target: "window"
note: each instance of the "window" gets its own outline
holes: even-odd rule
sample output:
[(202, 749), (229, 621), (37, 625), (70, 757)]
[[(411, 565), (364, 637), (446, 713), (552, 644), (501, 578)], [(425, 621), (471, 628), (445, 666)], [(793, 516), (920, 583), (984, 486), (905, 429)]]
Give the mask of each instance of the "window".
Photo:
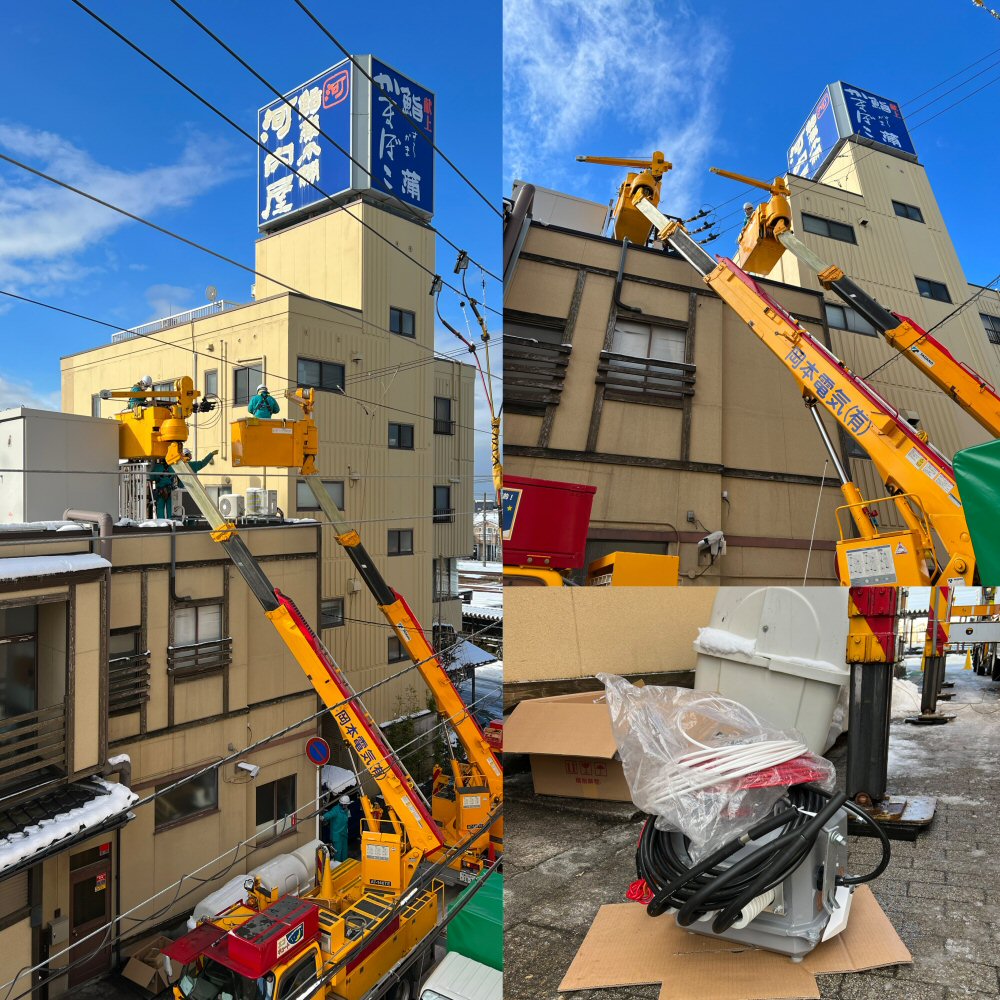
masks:
[(851, 243), (857, 243), (852, 226), (805, 213), (802, 213), (802, 223), (804, 231), (841, 241)]
[(234, 369), (233, 375), (234, 383), (233, 399), (234, 405), (248, 404), (254, 394), (258, 385), (264, 383), (263, 370), (259, 367), (239, 367)]
[[(319, 506), (309, 484), (303, 480), (298, 480), (296, 486), (296, 506), (299, 511), (318, 510)], [(345, 508), (345, 484), (343, 480), (322, 480), (323, 485), (336, 506), (343, 512)]]
[(433, 523), (454, 523), (454, 510), (451, 505), (451, 486), (436, 486), (433, 487)]
[(0, 610), (0, 720), (36, 711), (38, 707), (37, 649), (37, 607), (33, 605)]
[(214, 768), (191, 780), (165, 791), (176, 779), (156, 786), (155, 813), (155, 829), (159, 830), (179, 822), (215, 811), (218, 807), (218, 769)]
[(402, 644), (397, 636), (393, 634), (388, 637), (388, 650), (387, 659), (390, 664), (408, 659), (408, 655)]
[(395, 334), (411, 338), (415, 338), (415, 315), (412, 311), (404, 310), (394, 307), (390, 307), (390, 331)]
[(825, 303), (826, 316), (828, 324), (833, 327), (869, 336), (877, 336), (877, 331), (862, 315), (852, 308), (833, 304)]
[(520, 321), (504, 320), (504, 333), (505, 339), (512, 336), (527, 341), (534, 341), (544, 345), (561, 345), (565, 338), (565, 320), (539, 316), (536, 318), (520, 317)]
[(264, 840), (278, 837), (296, 825), (296, 776), (292, 774), (271, 782), (256, 786), (256, 833)]
[(617, 321), (612, 342), (612, 352), (638, 358), (647, 358), (665, 361), (684, 362), (686, 336), (684, 331), (671, 329), (627, 321)]
[(388, 555), (392, 556), (413, 554), (413, 529), (401, 529), (397, 530), (393, 529), (388, 531)]
[(892, 205), (896, 215), (902, 218), (906, 218), (916, 222), (923, 223), (925, 221), (918, 206), (911, 205), (893, 200)]
[(338, 363), (303, 358), (299, 358), (297, 365), (297, 378), (299, 387), (306, 388), (313, 388), (325, 391), (343, 392), (345, 383), (345, 366)]
[(97, 418), (101, 417), (101, 398), (99, 394), (93, 394), (91, 398), (91, 416)]
[(29, 876), (27, 871), (23, 871), (0, 882), (0, 931), (23, 919), (30, 914)]
[[(170, 380), (153, 383), (151, 388), (153, 392), (160, 393), (172, 392), (176, 391), (176, 386), (175, 381)], [(156, 398), (152, 400), (153, 405), (164, 407), (169, 407), (175, 404), (177, 400), (176, 397), (167, 397), (165, 398)]]
[(321, 600), (320, 619), (321, 630), (322, 629), (344, 626), (344, 621), (345, 603), (343, 598), (333, 598)]
[(309, 984), (313, 984), (318, 980), (317, 965), (317, 953), (312, 951), (291, 967), (282, 976), (278, 994), (279, 1000), (291, 1000)]
[(433, 562), (433, 599), (438, 601), (456, 599), (458, 592), (458, 577), (457, 560), (453, 558), (435, 558)]
[(414, 425), (397, 423), (389, 423), (388, 428), (388, 448), (395, 449), (413, 450), (414, 446)]
[(218, 640), (222, 638), (222, 612), (223, 608), (221, 602), (194, 606), (176, 608), (174, 614), (174, 629), (173, 646), (194, 644)]
[(204, 378), (204, 394), (206, 397), (211, 396), (218, 396), (218, 369), (206, 371)]
[(438, 435), (454, 435), (455, 431), (455, 424), (452, 418), (452, 399), (444, 397), (434, 397), (434, 433)]
[(948, 303), (953, 302), (945, 284), (933, 280), (917, 277), (915, 278), (918, 290), (921, 296)]
[(980, 316), (985, 328), (989, 342), (996, 345), (1000, 346), (1000, 317), (980, 313)]
[(134, 628), (130, 629), (119, 630), (112, 632), (109, 638), (109, 659), (125, 658), (137, 655), (140, 651), (140, 629)]

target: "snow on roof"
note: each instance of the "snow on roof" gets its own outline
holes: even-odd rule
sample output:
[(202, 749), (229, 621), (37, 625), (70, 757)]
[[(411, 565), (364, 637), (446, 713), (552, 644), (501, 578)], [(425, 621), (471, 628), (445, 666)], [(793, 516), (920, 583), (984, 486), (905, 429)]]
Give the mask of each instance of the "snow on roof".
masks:
[(322, 787), (334, 795), (338, 795), (353, 787), (357, 784), (356, 776), (353, 772), (335, 765), (322, 765), (320, 779)]
[(0, 872), (31, 858), (62, 840), (73, 837), (99, 826), (116, 815), (125, 813), (139, 796), (125, 785), (111, 783), (99, 778), (93, 778), (98, 789), (107, 792), (50, 819), (43, 819), (39, 824), (27, 826), (21, 831), (0, 839)]
[(478, 668), (482, 665), (496, 662), (496, 656), (484, 650), (467, 640), (461, 640), (455, 645), (441, 653), (440, 658), (449, 669), (472, 667)]
[(503, 570), (503, 564), (498, 562), (487, 562), (485, 565), (479, 560), (458, 559), (457, 564), (459, 572), (466, 575), (470, 574), (487, 575), (501, 577)]
[(0, 524), (0, 530), (15, 532), (47, 530), (64, 531), (90, 531), (90, 525), (74, 521), (60, 520), (46, 520), (42, 521), (22, 522), (11, 522)]
[(476, 604), (467, 604), (463, 603), (462, 608), (463, 615), (467, 615), (497, 621), (503, 621), (503, 611), (502, 607), (492, 607)]
[(55, 556), (37, 556), (0, 559), (0, 581), (12, 580), (30, 577), (44, 576), (98, 569), (110, 568), (111, 563), (95, 554), (82, 554)]

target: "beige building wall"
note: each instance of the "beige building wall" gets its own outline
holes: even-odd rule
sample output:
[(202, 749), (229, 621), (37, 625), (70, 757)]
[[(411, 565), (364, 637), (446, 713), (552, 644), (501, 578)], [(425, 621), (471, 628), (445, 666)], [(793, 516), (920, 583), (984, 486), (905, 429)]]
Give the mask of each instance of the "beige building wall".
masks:
[[(217, 461), (199, 474), (207, 484), (229, 482), (235, 493), (255, 485), (277, 490), (279, 508), (289, 517), (322, 516), (297, 506), (295, 473), (232, 467), (229, 422), (246, 414), (246, 405), (234, 403), (234, 368), (251, 366), (260, 370), (280, 404), (282, 416), (298, 417), (298, 408), (281, 396), (297, 385), (299, 357), (344, 365), (345, 393), (318, 391), (314, 414), (320, 433), (320, 477), (343, 482), (347, 518), (357, 529), (390, 585), (403, 594), (429, 632), (432, 621), (460, 622), (459, 601), (433, 602), (433, 558), (456, 558), (472, 551), (471, 485), (473, 445), (473, 381), (470, 367), (433, 359), (433, 303), (426, 274), (339, 209), (263, 238), (257, 244), (257, 269), (270, 277), (258, 278), (254, 303), (160, 332), (63, 358), (63, 409), (90, 414), (93, 396), (102, 388), (128, 388), (144, 373), (158, 382), (189, 374), (203, 391), (207, 372), (216, 372), (222, 404), (220, 410), (191, 419), (189, 443), (198, 459), (218, 449)], [(344, 601), (345, 626), (324, 631), (323, 638), (359, 689), (387, 676), (388, 634), (375, 604), (328, 529), (323, 529), (321, 598)], [(433, 233), (384, 210), (359, 202), (348, 207), (391, 242), (433, 269)], [(377, 720), (385, 721), (426, 705), (426, 693), (415, 674), (392, 682), (374, 691), (367, 704)], [(439, 382), (454, 394), (456, 433), (443, 443), (434, 432), (433, 399)], [(432, 524), (433, 483), (447, 484), (456, 477), (456, 522), (448, 527)], [(391, 306), (415, 313), (414, 339), (389, 333)], [(410, 424), (414, 429), (413, 451), (387, 448), (389, 423)], [(413, 530), (413, 556), (387, 556), (388, 531)], [(108, 417), (123, 408), (119, 401), (103, 401), (99, 413)], [(285, 282), (305, 295), (292, 294), (270, 279)]]
[[(555, 323), (569, 348), (563, 391), (541, 412), (524, 414), (512, 383), (505, 385), (505, 474), (584, 483), (597, 487), (589, 535), (591, 553), (618, 549), (680, 553), (681, 584), (802, 583), (808, 561), (808, 583), (834, 583), (835, 508), (842, 502), (833, 470), (794, 381), (733, 311), (708, 289), (688, 264), (655, 251), (629, 247), (619, 300), (641, 314), (613, 305), (622, 247), (610, 240), (533, 224), (505, 298), (507, 345), (512, 323)], [(693, 393), (678, 406), (606, 398), (600, 379), (601, 352), (612, 348), (616, 319), (679, 330), (684, 339), (685, 360), (695, 366)], [(820, 294), (774, 285), (769, 291), (819, 339), (827, 339)], [(726, 534), (729, 550), (712, 565), (697, 552), (697, 540), (720, 528)], [(809, 547), (818, 505), (816, 535)]]

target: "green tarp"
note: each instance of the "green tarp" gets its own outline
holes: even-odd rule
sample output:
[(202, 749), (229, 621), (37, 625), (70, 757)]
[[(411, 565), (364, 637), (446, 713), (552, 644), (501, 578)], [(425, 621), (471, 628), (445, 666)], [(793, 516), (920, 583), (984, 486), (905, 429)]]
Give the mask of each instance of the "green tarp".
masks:
[(975, 554), (980, 582), (984, 586), (1000, 585), (1000, 439), (960, 451), (955, 455), (954, 467), (959, 493), (962, 500)]
[(494, 871), (471, 897), (477, 883), (472, 884), (455, 899), (449, 908), (449, 912), (461, 907), (449, 924), (447, 930), (448, 950), (501, 971), (503, 967), (503, 874)]

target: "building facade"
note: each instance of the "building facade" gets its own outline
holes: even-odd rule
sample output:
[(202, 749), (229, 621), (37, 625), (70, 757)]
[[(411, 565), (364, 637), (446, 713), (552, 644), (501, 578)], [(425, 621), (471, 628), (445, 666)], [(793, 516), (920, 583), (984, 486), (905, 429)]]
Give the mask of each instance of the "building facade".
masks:
[[(427, 275), (392, 249), (395, 244), (431, 270), (434, 265), (434, 233), (384, 206), (359, 200), (261, 238), (257, 245), (257, 279), (254, 302), (199, 318), (187, 317), (148, 336), (120, 336), (117, 342), (62, 359), (63, 410), (109, 417), (123, 406), (120, 401), (100, 401), (101, 388), (127, 388), (147, 373), (160, 385), (186, 374), (219, 407), (191, 419), (189, 443), (197, 459), (217, 450), (216, 462), (199, 473), (205, 483), (240, 493), (253, 486), (277, 490), (278, 507), (289, 517), (321, 517), (306, 484), (291, 470), (233, 467), (229, 423), (247, 415), (247, 404), (259, 383), (266, 383), (281, 408), (279, 416), (295, 418), (299, 411), (284, 393), (300, 386), (315, 388), (321, 479), (362, 537), (389, 583), (404, 596), (429, 631), (434, 621), (462, 625), (455, 560), (472, 552), (474, 370), (469, 366), (435, 357), (433, 307)], [(323, 529), (321, 635), (359, 689), (385, 677), (405, 655), (329, 530)], [(426, 706), (427, 695), (415, 673), (373, 691), (368, 707), (380, 722)]]
[[(9, 982), (22, 967), (50, 958), (49, 997), (71, 994), (75, 986), (109, 970), (122, 949), (186, 912), (218, 883), (304, 845), (316, 836), (317, 769), (304, 754), (305, 741), (319, 732), (316, 694), (221, 548), (203, 530), (120, 528), (94, 546), (88, 531), (61, 531), (51, 524), (12, 527), (0, 533), (0, 737), (6, 765), (0, 779), (0, 982)], [(294, 597), (307, 618), (315, 619), (320, 601), (319, 526), (304, 523), (243, 530), (243, 537), (274, 584)], [(240, 758), (257, 770), (212, 765), (236, 750), (298, 722), (302, 724)], [(202, 866), (198, 881), (161, 891)], [(107, 933), (109, 922), (128, 911), (130, 918)], [(175, 781), (205, 769), (203, 776), (174, 787)], [(148, 796), (154, 800), (128, 811), (133, 803)]]
[[(505, 472), (520, 476), (596, 485), (587, 549), (588, 561), (617, 549), (680, 555), (681, 582), (691, 584), (820, 583), (834, 583), (835, 508), (842, 502), (835, 475), (797, 388), (740, 320), (682, 259), (655, 250), (623, 245), (601, 235), (605, 208), (537, 189), (534, 214), (505, 295)], [(768, 283), (768, 290), (816, 336), (831, 345), (820, 292)], [(699, 541), (718, 529), (726, 534), (726, 553), (715, 558), (699, 551)]]

